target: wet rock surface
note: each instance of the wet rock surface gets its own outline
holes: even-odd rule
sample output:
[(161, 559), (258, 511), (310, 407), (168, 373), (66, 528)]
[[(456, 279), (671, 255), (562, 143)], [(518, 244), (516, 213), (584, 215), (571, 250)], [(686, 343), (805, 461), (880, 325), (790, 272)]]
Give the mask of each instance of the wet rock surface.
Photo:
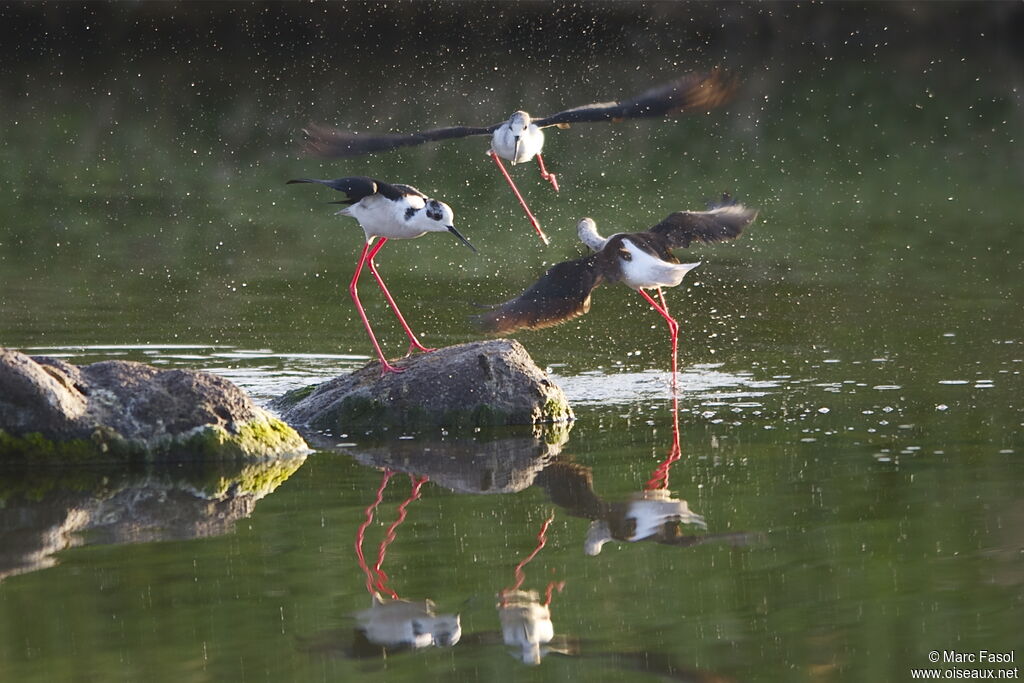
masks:
[(299, 434), (258, 406), (239, 388), (224, 378), (208, 373), (183, 369), (161, 370), (137, 362), (107, 361), (78, 367), (56, 358), (31, 357), (13, 350), (0, 348), (0, 460), (51, 459), (62, 461), (107, 458), (152, 460), (186, 458), (242, 459), (275, 457), (304, 451), (306, 447)]
[(322, 384), (290, 392), (271, 403), (271, 407), (279, 411), (288, 423), (313, 430), (337, 433), (374, 433), (392, 430), (410, 430), (437, 427), (447, 428), (537, 424), (573, 420), (573, 413), (564, 394), (532, 360), (522, 345), (513, 340), (499, 339), (459, 345), (401, 359), (394, 364), (404, 372), (382, 375), (379, 364), (374, 362), (351, 374), (338, 377)]

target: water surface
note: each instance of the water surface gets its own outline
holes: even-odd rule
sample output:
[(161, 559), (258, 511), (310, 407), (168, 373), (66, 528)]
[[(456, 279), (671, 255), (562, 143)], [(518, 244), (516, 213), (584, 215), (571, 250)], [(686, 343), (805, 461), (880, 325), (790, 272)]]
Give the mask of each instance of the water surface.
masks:
[[(887, 30), (840, 40), (833, 31), (803, 40), (695, 41), (656, 6), (644, 6), (645, 21), (614, 23), (595, 10), (596, 41), (574, 53), (567, 27), (548, 35), (548, 58), (535, 44), (467, 39), (450, 53), (367, 45), (345, 48), (330, 34), (285, 44), (320, 19), (300, 9), (275, 34), (249, 9), (204, 10), (237, 21), (248, 41), (231, 47), (183, 28), (203, 23), (190, 13), (150, 20), (184, 32), (156, 40), (178, 47), (154, 56), (143, 39), (149, 23), (113, 37), (90, 57), (46, 39), (0, 73), (0, 188), (0, 344), (82, 363), (116, 358), (217, 372), (262, 401), (363, 365), (372, 353), (346, 291), (362, 237), (353, 223), (331, 216), (330, 192), (283, 184), (291, 177), (368, 174), (412, 184), (449, 202), (479, 257), (442, 234), (387, 246), (377, 260), (409, 321), (435, 347), (478, 338), (467, 320), (477, 307), (517, 294), (552, 263), (582, 254), (572, 232), (579, 217), (590, 214), (606, 232), (643, 228), (728, 190), (762, 212), (738, 242), (692, 250), (703, 265), (667, 297), (682, 324), (677, 453), (665, 326), (638, 296), (623, 288), (599, 288), (590, 314), (557, 328), (516, 336), (567, 392), (579, 418), (570, 430), (452, 434), (332, 435), (294, 469), (252, 493), (239, 483), (258, 477), (225, 471), (2, 471), (0, 489), (4, 560), (0, 585), (0, 680), (391, 680), (456, 677), (460, 680), (905, 680), (935, 650), (1022, 652), (1024, 513), (1020, 189), (1022, 178), (1020, 57), (993, 40), (933, 40), (907, 16), (885, 15)], [(539, 113), (628, 93), (706, 63), (724, 63), (745, 76), (737, 100), (723, 111), (671, 121), (553, 131), (544, 153), (563, 190), (555, 196), (530, 165), (513, 171), (554, 244), (542, 248), (475, 138), (338, 163), (295, 155), (297, 129), (310, 120), (388, 130), (499, 120), (521, 105)], [(370, 587), (460, 617), (459, 643), (383, 656), (358, 633), (371, 605)], [(655, 542), (608, 541), (593, 555), (595, 531), (654, 488), (696, 515)], [(513, 588), (548, 600), (554, 636), (537, 666), (503, 640), (498, 606)], [(404, 353), (404, 337), (368, 280), (363, 300), (389, 355)], [(381, 71), (407, 74), (392, 84), (365, 75)], [(96, 26), (119, 27), (115, 12)]]

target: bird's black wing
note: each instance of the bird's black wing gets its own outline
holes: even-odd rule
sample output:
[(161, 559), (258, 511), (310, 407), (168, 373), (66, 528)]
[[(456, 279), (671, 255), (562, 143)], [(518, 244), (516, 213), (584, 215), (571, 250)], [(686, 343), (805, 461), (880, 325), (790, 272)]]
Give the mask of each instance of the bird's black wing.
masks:
[(712, 243), (736, 238), (741, 234), (742, 230), (756, 218), (758, 212), (737, 203), (703, 212), (692, 212), (688, 211), (674, 212), (649, 230), (648, 232), (664, 236), (668, 248), (686, 248), (693, 242)]
[(406, 195), (414, 195), (426, 199), (426, 195), (415, 188), (411, 186), (403, 184), (391, 184), (376, 180), (377, 192), (388, 199), (392, 200), (396, 200)]
[(334, 179), (321, 179), (303, 178), (290, 180), (285, 184), (304, 183), (312, 183), (321, 184), (346, 194), (347, 200), (335, 203), (353, 204), (368, 196), (383, 192), (381, 188), (393, 188), (395, 187), (369, 177), (359, 176)]
[(536, 119), (532, 122), (541, 127), (588, 122), (617, 121), (634, 118), (644, 118), (664, 116), (694, 109), (709, 109), (722, 105), (730, 99), (737, 86), (736, 79), (721, 70), (714, 70), (708, 73), (691, 73), (672, 82), (649, 90), (634, 98), (621, 102), (594, 103), (566, 110), (541, 119)]
[(492, 310), (473, 319), (480, 329), (490, 333), (504, 333), (524, 328), (537, 329), (558, 324), (583, 314), (589, 310), (591, 293), (604, 279), (596, 267), (600, 253), (575, 260), (559, 263), (550, 268), (538, 281), (516, 298), (499, 305)]
[(301, 183), (312, 183), (321, 184), (346, 194), (348, 199), (330, 203), (345, 204), (353, 204), (368, 196), (379, 194), (390, 200), (397, 200), (406, 195), (414, 195), (425, 198), (426, 196), (414, 187), (402, 184), (393, 184), (365, 176), (360, 176), (327, 180), (306, 178), (289, 180), (286, 184)]
[(425, 143), (470, 136), (491, 134), (502, 124), (497, 124), (487, 127), (454, 126), (407, 134), (390, 134), (358, 133), (321, 125), (311, 124), (303, 131), (305, 138), (303, 148), (305, 153), (312, 156), (329, 158), (350, 157), (391, 150), (400, 147), (413, 146)]

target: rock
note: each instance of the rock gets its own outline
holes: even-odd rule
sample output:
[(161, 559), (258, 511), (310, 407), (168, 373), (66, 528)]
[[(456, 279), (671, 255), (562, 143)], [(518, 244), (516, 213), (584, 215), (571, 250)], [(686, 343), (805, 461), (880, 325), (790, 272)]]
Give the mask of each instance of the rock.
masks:
[(451, 428), (505, 425), (525, 425), (573, 420), (574, 416), (563, 392), (533, 362), (521, 344), (513, 340), (500, 339), (463, 344), (404, 358), (394, 364), (405, 372), (381, 374), (379, 363), (373, 362), (351, 374), (338, 377), (320, 385), (292, 391), (270, 403), (291, 424), (334, 433), (372, 433), (390, 430), (411, 430), (435, 427)]
[(59, 359), (27, 356), (16, 351), (0, 348), (0, 462), (13, 461), (118, 459), (151, 461), (201, 458), (245, 460), (267, 458), (305, 452), (305, 443), (294, 430), (256, 405), (234, 384), (212, 374), (189, 370), (160, 370), (137, 362), (109, 361), (77, 367)]

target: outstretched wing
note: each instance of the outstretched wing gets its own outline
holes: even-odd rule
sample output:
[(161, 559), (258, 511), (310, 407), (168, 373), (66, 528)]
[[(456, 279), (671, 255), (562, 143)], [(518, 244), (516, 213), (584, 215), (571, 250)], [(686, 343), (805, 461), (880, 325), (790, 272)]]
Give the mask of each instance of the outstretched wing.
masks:
[(391, 150), (396, 148), (462, 137), (490, 134), (502, 124), (497, 124), (487, 127), (454, 126), (407, 134), (381, 134), (367, 133), (363, 134), (315, 124), (310, 124), (303, 132), (305, 136), (303, 148), (305, 153), (312, 156), (331, 158), (352, 157), (371, 153)]
[(369, 177), (359, 176), (334, 179), (316, 179), (306, 178), (289, 180), (286, 184), (303, 183), (310, 183), (321, 184), (346, 194), (347, 199), (331, 203), (353, 204), (371, 195), (379, 194), (391, 200), (396, 200), (406, 195), (426, 196), (411, 186), (399, 184), (391, 184)]
[(496, 307), (487, 313), (473, 317), (476, 324), (483, 330), (490, 333), (504, 333), (524, 328), (537, 329), (558, 324), (583, 314), (589, 310), (591, 293), (604, 279), (595, 267), (600, 254), (593, 254), (581, 259), (559, 263), (552, 267), (534, 284), (519, 296)]
[(587, 122), (616, 121), (634, 118), (659, 117), (696, 109), (709, 109), (722, 105), (730, 99), (736, 88), (736, 79), (719, 69), (706, 73), (693, 72), (670, 83), (649, 90), (634, 98), (621, 102), (595, 103), (569, 109), (533, 122), (539, 127)]
[(672, 213), (648, 231), (664, 236), (668, 248), (686, 248), (693, 242), (711, 243), (734, 239), (740, 235), (743, 229), (755, 219), (758, 212), (737, 203), (702, 212), (684, 211)]

